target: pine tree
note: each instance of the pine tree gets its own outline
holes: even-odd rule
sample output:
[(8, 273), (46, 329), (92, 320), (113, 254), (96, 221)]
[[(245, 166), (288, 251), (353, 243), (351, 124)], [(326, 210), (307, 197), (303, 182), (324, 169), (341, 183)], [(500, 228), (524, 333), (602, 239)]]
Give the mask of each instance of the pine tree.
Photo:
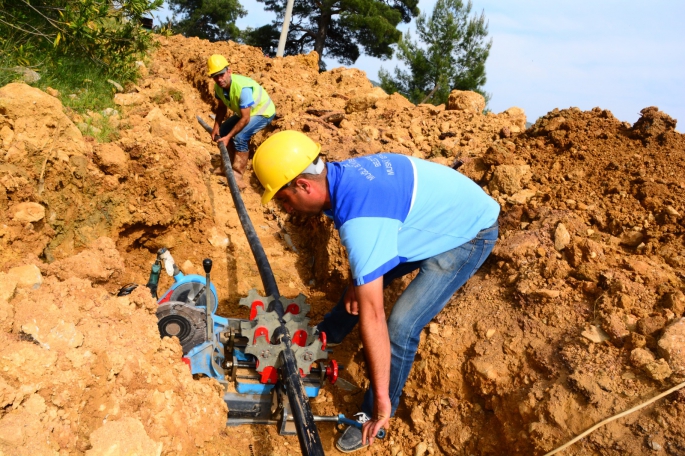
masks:
[[(353, 64), (362, 53), (379, 58), (390, 58), (393, 52), (392, 46), (402, 37), (396, 27), (402, 22), (408, 23), (419, 14), (418, 0), (295, 0), (285, 50), (285, 55), (303, 54), (315, 49), (319, 55), (321, 68), (323, 56), (334, 58), (344, 64)], [(279, 35), (285, 12), (286, 0), (257, 0), (265, 4), (265, 9), (277, 13), (277, 19), (270, 25), (272, 32), (265, 33), (264, 27), (246, 33), (245, 43), (260, 46), (268, 54), (275, 55)]]
[[(240, 36), (240, 32), (234, 23), (237, 19), (246, 15), (247, 13), (238, 0), (168, 0), (169, 6), (175, 15), (172, 25), (173, 30), (186, 36), (194, 36), (212, 41), (229, 40), (235, 40)], [(180, 19), (176, 21), (175, 14), (180, 14)]]
[(488, 26), (483, 13), (469, 17), (472, 7), (470, 0), (465, 4), (460, 0), (438, 0), (429, 19), (423, 13), (417, 20), (417, 33), (420, 41), (413, 42), (409, 31), (398, 44), (398, 58), (406, 64), (408, 71), (395, 67), (394, 76), (382, 68), (379, 72), (381, 87), (389, 93), (399, 92), (415, 103), (429, 102), (437, 105), (446, 102), (451, 91), (456, 89), (476, 91), (489, 99), (489, 95), (482, 90), (486, 80), (485, 65), (493, 40), (486, 41)]

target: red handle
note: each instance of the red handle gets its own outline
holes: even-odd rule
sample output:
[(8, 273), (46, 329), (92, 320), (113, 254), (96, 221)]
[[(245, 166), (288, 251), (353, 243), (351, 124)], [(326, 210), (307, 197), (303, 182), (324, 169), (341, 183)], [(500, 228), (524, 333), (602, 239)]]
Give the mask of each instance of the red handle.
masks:
[(331, 361), (326, 367), (325, 374), (326, 378), (330, 381), (331, 384), (335, 384), (338, 378), (339, 370), (338, 364), (336, 360), (331, 360)]

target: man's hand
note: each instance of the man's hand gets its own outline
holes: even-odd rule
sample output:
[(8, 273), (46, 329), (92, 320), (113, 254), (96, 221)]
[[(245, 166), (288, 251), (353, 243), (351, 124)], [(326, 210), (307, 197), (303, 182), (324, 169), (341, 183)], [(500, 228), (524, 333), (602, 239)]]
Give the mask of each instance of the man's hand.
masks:
[[(241, 109), (241, 116), (229, 133), (225, 136), (215, 140), (217, 143), (222, 142), (228, 150), (228, 142), (241, 131), (249, 123), (250, 119), (250, 107)], [(213, 139), (214, 137), (214, 131), (213, 133)], [(216, 123), (215, 126), (216, 129)]]
[(228, 149), (228, 144), (232, 136), (228, 135), (221, 138), (219, 138), (216, 142), (218, 143), (216, 144), (223, 143), (226, 148)]
[(348, 287), (345, 294), (344, 301), (347, 312), (352, 315), (358, 315), (359, 305), (356, 296), (354, 283), (352, 282)]
[(220, 129), (220, 125), (219, 124), (215, 122), (211, 133), (211, 137), (213, 141), (218, 141), (219, 137), (220, 139), (219, 133)]
[(216, 110), (215, 115), (215, 120), (211, 134), (212, 141), (217, 141), (220, 137), (220, 127), (226, 115), (227, 111), (227, 107), (223, 103), (219, 102), (219, 105)]
[(380, 429), (384, 428), (388, 429), (389, 420), (391, 413), (391, 404), (388, 396), (383, 401), (375, 400), (374, 411), (374, 417), (362, 425), (362, 443), (368, 442), (369, 445), (373, 444), (375, 437)]

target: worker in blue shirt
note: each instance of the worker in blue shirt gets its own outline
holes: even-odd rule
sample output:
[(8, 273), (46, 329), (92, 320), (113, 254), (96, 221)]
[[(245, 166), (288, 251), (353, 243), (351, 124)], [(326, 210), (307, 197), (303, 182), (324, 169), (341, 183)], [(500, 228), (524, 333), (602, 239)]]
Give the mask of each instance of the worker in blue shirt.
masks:
[[(371, 444), (379, 429), (387, 426), (399, 403), (400, 396), (414, 360), (423, 328), (439, 313), (458, 289), (479, 269), (494, 247), (498, 234), (499, 205), (470, 179), (449, 167), (403, 155), (384, 153), (325, 164), (319, 156), (320, 146), (301, 132), (283, 131), (271, 136), (259, 147), (254, 156), (253, 169), (265, 189), (262, 198), (263, 205), (273, 198), (287, 211), (314, 215), (322, 212), (332, 218), (348, 254), (352, 279), (339, 302), (317, 327), (332, 342), (340, 342), (359, 322), (365, 357), (369, 366), (371, 388), (366, 392), (358, 419), (364, 423), (361, 431), (351, 425), (335, 444), (340, 451), (352, 452)], [(386, 322), (382, 289), (395, 279), (414, 271), (419, 272), (395, 303)]]
[[(224, 143), (231, 155), (232, 167), (239, 188), (244, 189), (247, 184), (243, 178), (249, 156), (249, 141), (252, 136), (272, 122), (276, 112), (274, 104), (264, 89), (256, 82), (250, 78), (232, 73), (228, 62), (223, 56), (214, 54), (208, 60), (208, 74), (215, 82), (214, 90), (215, 96), (220, 102), (217, 108), (215, 121), (211, 135), (214, 140)], [(234, 114), (229, 119), (223, 122), (229, 108)]]

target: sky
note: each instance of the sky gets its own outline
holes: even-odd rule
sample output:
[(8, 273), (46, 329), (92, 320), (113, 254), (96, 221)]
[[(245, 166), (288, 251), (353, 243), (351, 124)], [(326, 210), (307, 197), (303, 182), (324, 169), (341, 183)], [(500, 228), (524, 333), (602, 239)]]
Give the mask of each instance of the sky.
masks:
[[(514, 106), (524, 109), (530, 123), (555, 108), (577, 107), (586, 111), (596, 107), (610, 110), (619, 120), (633, 123), (639, 118), (641, 109), (653, 105), (680, 121), (677, 131), (685, 131), (685, 26), (681, 23), (685, 17), (685, 0), (654, 0), (649, 2), (633, 0), (473, 0), (473, 14), (483, 12), (489, 24), (489, 36), (492, 40), (492, 47), (486, 65), (487, 82), (484, 88), (492, 96), (488, 108), (497, 113)], [(238, 28), (257, 27), (269, 23), (275, 16), (254, 0), (239, 0), (249, 14), (237, 22)], [(403, 64), (396, 59), (386, 60), (362, 56), (351, 66), (365, 71), (370, 79), (378, 81), (378, 70), (382, 67), (390, 71)], [(419, 7), (422, 13), (430, 14), (437, 0), (420, 0)], [(342, 66), (334, 60), (326, 59), (327, 68), (331, 69)], [(415, 29), (413, 22), (399, 27), (402, 32)]]

